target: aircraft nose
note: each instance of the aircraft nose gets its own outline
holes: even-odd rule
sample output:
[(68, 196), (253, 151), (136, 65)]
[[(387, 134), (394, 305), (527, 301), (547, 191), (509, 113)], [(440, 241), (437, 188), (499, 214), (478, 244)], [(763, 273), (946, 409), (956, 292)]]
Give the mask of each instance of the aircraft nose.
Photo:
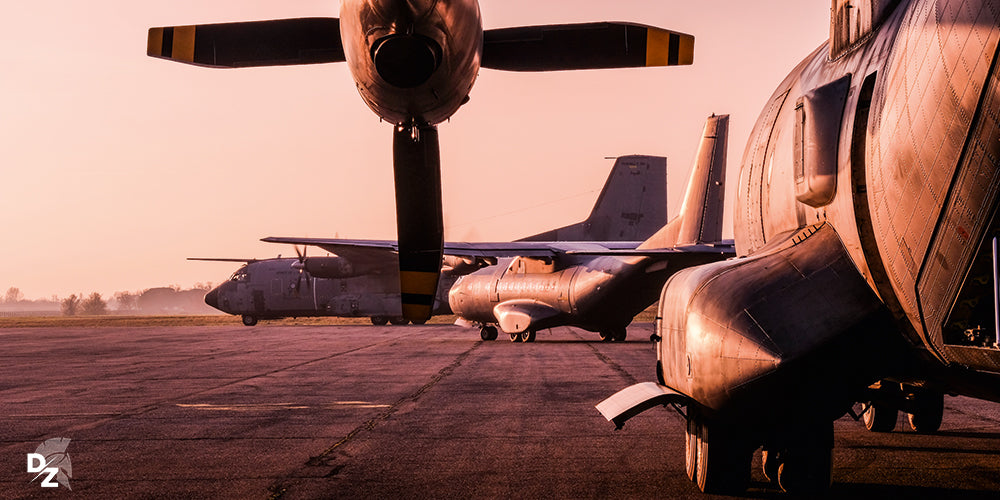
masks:
[(207, 293), (204, 299), (206, 304), (216, 309), (219, 309), (219, 288), (215, 288)]

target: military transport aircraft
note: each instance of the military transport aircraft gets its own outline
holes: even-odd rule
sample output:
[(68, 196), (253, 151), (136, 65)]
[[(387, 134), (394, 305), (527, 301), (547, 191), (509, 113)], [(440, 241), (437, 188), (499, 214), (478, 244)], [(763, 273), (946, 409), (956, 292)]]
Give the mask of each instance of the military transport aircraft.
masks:
[(831, 486), (833, 420), (852, 412), (855, 402), (864, 402), (864, 420), (871, 430), (892, 431), (898, 411), (908, 412), (910, 425), (918, 432), (935, 432), (941, 423), (944, 393), (1000, 401), (1000, 347), (996, 344), (1000, 310), (997, 277), (1000, 193), (1000, 0), (832, 0), (830, 39), (790, 73), (766, 104), (751, 135), (743, 159), (734, 218), (737, 259), (687, 269), (674, 275), (662, 289), (657, 324), (657, 381), (629, 387), (597, 406), (617, 426), (648, 407), (670, 403), (686, 407), (686, 466), (689, 477), (705, 492), (739, 492), (748, 486), (752, 454), (762, 446), (764, 474), (788, 492), (815, 492)]
[(637, 314), (655, 302), (666, 279), (683, 268), (724, 259), (734, 255), (732, 243), (721, 242), (728, 127), (728, 115), (711, 116), (706, 123), (680, 214), (634, 250), (596, 251), (571, 249), (540, 257), (521, 255), (459, 278), (448, 293), (452, 312), (465, 320), (481, 326), (480, 333), (484, 341), (498, 338), (497, 324), (513, 341), (534, 342), (537, 331), (555, 326), (570, 325), (598, 332), (603, 341), (625, 341), (627, 326)]
[[(363, 249), (339, 247), (337, 256), (309, 257), (297, 249), (298, 258), (246, 259), (197, 258), (192, 260), (243, 262), (242, 266), (226, 281), (205, 296), (207, 304), (226, 313), (240, 315), (244, 324), (252, 326), (262, 319), (321, 316), (368, 317), (377, 325), (407, 323), (401, 314), (397, 261), (394, 254), (382, 249)], [(615, 245), (634, 248), (641, 240), (650, 236), (666, 221), (667, 200), (666, 157), (631, 155), (617, 158), (590, 215), (585, 221), (531, 236), (520, 241), (604, 241), (624, 242)], [(432, 314), (449, 314), (447, 293), (456, 278), (497, 261), (489, 256), (446, 255)], [(529, 248), (549, 248), (539, 244), (528, 244)]]
[(147, 55), (205, 67), (224, 68), (347, 62), (362, 99), (382, 119), (394, 125), (393, 146), (401, 299), (405, 318), (423, 321), (430, 316), (442, 259), (443, 230), (438, 135), (436, 125), (450, 118), (467, 99), (481, 67), (514, 71), (548, 71), (692, 64), (694, 37), (638, 24), (617, 22), (519, 27), (483, 30), (478, 0), (341, 0), (340, 18), (308, 18), (151, 28), (148, 33)]

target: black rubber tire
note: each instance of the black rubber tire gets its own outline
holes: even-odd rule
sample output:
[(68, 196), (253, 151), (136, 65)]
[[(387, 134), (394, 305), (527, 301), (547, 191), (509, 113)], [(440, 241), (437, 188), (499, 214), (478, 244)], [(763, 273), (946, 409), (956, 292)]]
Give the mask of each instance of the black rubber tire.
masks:
[(391, 317), (389, 318), (389, 322), (390, 324), (399, 326), (402, 325), (406, 325), (408, 322), (408, 320), (404, 318), (400, 317)]
[(943, 393), (932, 391), (921, 390), (912, 396), (912, 403), (914, 407), (914, 413), (907, 413), (910, 428), (919, 433), (934, 433), (939, 430), (943, 419)]
[(862, 422), (869, 431), (882, 433), (891, 432), (895, 429), (898, 416), (898, 409), (879, 403), (868, 403), (868, 408), (862, 415)]
[(779, 471), (781, 463), (780, 453), (775, 450), (764, 449), (762, 453), (762, 471), (765, 477), (771, 484), (778, 484)]
[(533, 330), (526, 330), (520, 334), (521, 342), (527, 343), (531, 343), (535, 341), (536, 336), (536, 332)]
[(243, 315), (241, 319), (243, 324), (244, 325), (249, 327), (250, 326), (255, 326), (258, 322), (258, 321), (257, 317), (250, 315)]
[(600, 338), (602, 342), (612, 342), (614, 339), (614, 333), (610, 331), (600, 331), (599, 334)]
[(498, 332), (496, 328), (488, 326), (484, 326), (481, 330), (481, 339), (484, 341), (491, 341), (496, 340), (498, 336)]
[(626, 340), (627, 336), (627, 330), (623, 328), (614, 333), (614, 339), (612, 339), (616, 342), (623, 342)]
[[(693, 414), (689, 414), (686, 425), (685, 434), (685, 463), (686, 473), (688, 477), (692, 482), (696, 482), (697, 458), (698, 426), (697, 421)], [(689, 409), (689, 412), (693, 411)]]
[(732, 495), (744, 493), (750, 484), (752, 451), (735, 433), (730, 431), (726, 424), (717, 424), (700, 418), (698, 424), (697, 456), (695, 469), (696, 483), (702, 492), (710, 494), (728, 494)]
[(421, 325), (425, 324), (427, 320), (426, 319), (422, 319), (420, 320), (415, 320), (410, 322), (411, 324), (416, 325)]
[(793, 495), (807, 497), (816, 497), (828, 491), (832, 483), (833, 449), (833, 422), (821, 426), (795, 440), (794, 444), (781, 452), (781, 458), (777, 476), (779, 485), (783, 491)]
[(371, 323), (376, 326), (383, 326), (387, 324), (388, 324), (389, 319), (387, 317), (379, 316), (374, 316), (370, 318)]
[(516, 333), (511, 333), (509, 334), (511, 342), (521, 342), (521, 338), (520, 334)]

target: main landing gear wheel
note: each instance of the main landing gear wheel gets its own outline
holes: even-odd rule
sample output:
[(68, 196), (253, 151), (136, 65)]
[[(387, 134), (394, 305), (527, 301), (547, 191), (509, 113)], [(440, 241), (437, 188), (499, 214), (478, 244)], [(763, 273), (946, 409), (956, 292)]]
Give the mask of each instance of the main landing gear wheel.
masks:
[(379, 326), (383, 326), (387, 324), (389, 320), (387, 317), (379, 316), (374, 316), (370, 318), (370, 320), (373, 325)]
[(243, 315), (241, 319), (244, 326), (253, 326), (257, 324), (258, 323), (258, 319), (254, 316), (250, 315)]
[(421, 325), (425, 324), (427, 320), (425, 319), (420, 319), (418, 320), (414, 320), (410, 322), (414, 325)]
[(689, 417), (687, 420), (685, 432), (685, 465), (687, 477), (693, 482), (696, 482), (698, 426), (695, 419), (689, 406)]
[(600, 331), (599, 334), (602, 342), (620, 342), (625, 341), (627, 334), (626, 330), (623, 327), (622, 329), (604, 330)]
[(521, 337), (519, 333), (510, 333), (509, 335), (511, 342), (521, 342)]
[(790, 445), (781, 451), (778, 457), (780, 464), (777, 470), (777, 480), (781, 489), (790, 494), (812, 496), (820, 494), (828, 490), (832, 483), (833, 422), (828, 422), (809, 429), (792, 441)]
[(520, 341), (525, 343), (534, 342), (536, 337), (536, 332), (533, 330), (527, 330), (520, 333)]
[(911, 429), (919, 433), (933, 433), (939, 431), (943, 417), (943, 393), (926, 390), (919, 390), (909, 397), (912, 413), (908, 413), (908, 419)]
[(733, 431), (727, 424), (714, 422), (694, 416), (694, 420), (697, 431), (694, 471), (695, 481), (702, 492), (713, 494), (738, 494), (744, 492), (749, 485), (752, 454), (753, 450), (746, 440)]
[(898, 414), (898, 410), (894, 407), (881, 403), (868, 403), (867, 409), (862, 415), (862, 421), (868, 431), (884, 433), (893, 431), (896, 425)]
[(393, 325), (406, 325), (408, 322), (408, 320), (404, 318), (400, 317), (392, 317), (387, 321)]
[(481, 330), (481, 339), (484, 341), (492, 341), (498, 339), (498, 330), (494, 327), (484, 326)]

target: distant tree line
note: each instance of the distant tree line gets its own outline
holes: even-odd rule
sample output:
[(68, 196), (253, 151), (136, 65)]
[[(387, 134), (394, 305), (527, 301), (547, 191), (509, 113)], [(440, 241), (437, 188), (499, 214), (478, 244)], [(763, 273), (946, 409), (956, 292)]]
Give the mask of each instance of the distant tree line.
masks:
[(100, 293), (94, 292), (87, 296), (83, 294), (72, 294), (62, 300), (53, 295), (52, 300), (26, 301), (23, 294), (18, 287), (10, 287), (2, 297), (0, 304), (5, 311), (25, 311), (58, 310), (63, 316), (92, 315), (102, 315), (114, 313), (153, 314), (209, 314), (218, 312), (204, 304), (204, 296), (212, 287), (212, 283), (196, 283), (193, 288), (184, 291), (177, 285), (147, 289), (140, 292), (116, 292), (111, 299), (105, 300)]

